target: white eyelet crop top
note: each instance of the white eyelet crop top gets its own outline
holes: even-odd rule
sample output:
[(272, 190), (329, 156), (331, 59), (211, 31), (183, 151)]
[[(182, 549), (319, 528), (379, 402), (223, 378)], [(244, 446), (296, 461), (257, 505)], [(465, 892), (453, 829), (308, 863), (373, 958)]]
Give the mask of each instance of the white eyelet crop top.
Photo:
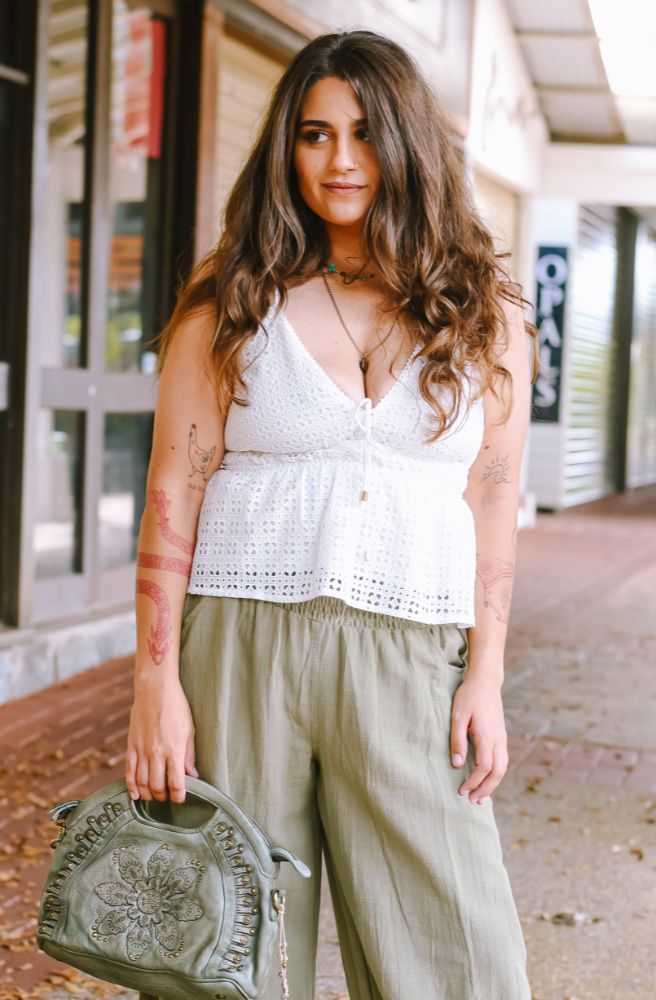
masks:
[(321, 595), (337, 596), (351, 606), (430, 624), (455, 622), (461, 628), (474, 626), (475, 531), (472, 513), (463, 496), (468, 472), (481, 446), (484, 424), (482, 400), (470, 401), (468, 387), (455, 425), (436, 442), (426, 445), (431, 407), (420, 395), (417, 376), (423, 362), (416, 347), (395, 383), (374, 407), (368, 397), (357, 403), (338, 387), (305, 347), (281, 310), (277, 294), (267, 316), (241, 353), (249, 406), (229, 405), (225, 428), (225, 454), (221, 467), (210, 477), (201, 509), (188, 593), (245, 597), (296, 603)]

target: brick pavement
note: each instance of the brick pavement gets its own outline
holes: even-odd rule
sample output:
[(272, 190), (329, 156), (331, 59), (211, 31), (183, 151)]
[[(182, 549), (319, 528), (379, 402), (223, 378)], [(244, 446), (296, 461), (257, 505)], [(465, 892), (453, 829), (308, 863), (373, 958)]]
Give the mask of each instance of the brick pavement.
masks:
[[(14, 988), (16, 997), (68, 968), (34, 949), (37, 903), (51, 854), (49, 843), (58, 831), (45, 812), (51, 804), (69, 797), (81, 798), (100, 785), (121, 776), (132, 691), (132, 658), (115, 660), (0, 708), (0, 984)], [(656, 490), (642, 490), (623, 498), (614, 498), (556, 516), (540, 515), (537, 527), (521, 533), (512, 623), (508, 649), (507, 682), (511, 687), (521, 675), (523, 654), (542, 640), (594, 648), (597, 632), (581, 635), (580, 620), (572, 611), (601, 598), (655, 562), (656, 536), (651, 518), (656, 519)], [(656, 746), (633, 745), (557, 737), (550, 730), (550, 720), (538, 704), (528, 716), (531, 726), (509, 725), (510, 776), (530, 791), (544, 780), (553, 779), (649, 795), (656, 794)], [(335, 933), (324, 900), (317, 1000), (345, 998)], [(73, 979), (69, 991), (80, 992)]]
[(49, 846), (58, 829), (46, 813), (51, 805), (67, 798), (82, 798), (95, 788), (122, 775), (132, 689), (130, 659), (115, 660), (46, 689), (0, 707), (0, 913), (0, 983), (28, 990), (52, 971), (67, 968), (35, 949), (36, 911), (52, 853)]

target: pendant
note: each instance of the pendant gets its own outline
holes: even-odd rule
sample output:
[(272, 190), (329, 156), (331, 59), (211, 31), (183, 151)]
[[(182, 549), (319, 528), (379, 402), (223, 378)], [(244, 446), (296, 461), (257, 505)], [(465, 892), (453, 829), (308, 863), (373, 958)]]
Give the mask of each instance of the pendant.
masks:
[(367, 371), (369, 363), (367, 358), (365, 356), (361, 356), (359, 364), (360, 369), (364, 375)]

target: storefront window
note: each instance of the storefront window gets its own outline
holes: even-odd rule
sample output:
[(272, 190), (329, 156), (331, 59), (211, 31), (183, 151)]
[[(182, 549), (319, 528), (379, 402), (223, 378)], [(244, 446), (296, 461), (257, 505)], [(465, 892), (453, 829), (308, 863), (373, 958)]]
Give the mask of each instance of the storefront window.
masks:
[[(5, 277), (7, 269), (4, 265), (5, 256), (8, 251), (9, 236), (7, 222), (9, 179), (10, 103), (10, 83), (0, 77), (0, 303), (4, 303), (6, 299)], [(12, 54), (10, 50), (9, 41), (13, 36), (13, 27), (11, 21), (13, 12), (8, 2), (1, 0), (0, 5), (0, 63), (5, 64), (9, 63)], [(3, 324), (4, 316), (0, 315), (0, 324)], [(4, 356), (0, 347), (0, 358)], [(0, 325), (0, 336), (2, 331)]]
[(35, 460), (36, 470), (36, 513), (34, 533), (35, 564), (37, 579), (81, 572), (82, 490), (82, 461), (84, 426), (84, 414), (78, 411), (40, 409), (38, 417), (38, 430)]
[(47, 191), (43, 200), (46, 208), (42, 238), (42, 251), (48, 266), (43, 268), (43, 285), (40, 296), (41, 308), (40, 335), (42, 339), (42, 364), (55, 368), (75, 368), (85, 364), (81, 307), (82, 264), (85, 259), (82, 205), (85, 197), (84, 178), (88, 9), (86, 0), (71, 0), (65, 4), (52, 3), (49, 9), (48, 77), (47, 82), (48, 152), (44, 181)]
[(103, 487), (99, 505), (99, 531), (100, 569), (107, 570), (131, 564), (136, 560), (138, 534), (145, 500), (146, 475), (152, 439), (153, 413), (110, 413), (105, 416), (104, 437)]
[[(7, 269), (4, 263), (9, 250), (10, 241), (7, 223), (8, 213), (9, 144), (10, 126), (9, 118), (10, 108), (10, 101), (9, 84), (4, 81), (0, 80), (0, 303), (5, 303), (7, 294), (6, 281)], [(0, 313), (0, 337), (4, 343), (2, 327), (6, 321), (5, 316)], [(0, 359), (4, 358), (4, 350), (0, 345)]]
[[(197, 68), (192, 68), (189, 86), (186, 67), (174, 74), (169, 71), (168, 50), (180, 53), (181, 28), (176, 0), (49, 0), (43, 5), (47, 38), (39, 38), (36, 55), (39, 76), (45, 83), (36, 92), (30, 244), (35, 249), (29, 276), (29, 346), (36, 366), (34, 400), (27, 409), (26, 427), (33, 454), (25, 454), (32, 559), (22, 560), (28, 575), (20, 612), (26, 624), (84, 613), (85, 609), (124, 605), (129, 598), (145, 492), (153, 423), (155, 354), (153, 340), (168, 318), (172, 262), (180, 252), (172, 209), (174, 184), (185, 184), (187, 165), (179, 171), (169, 143), (167, 83), (175, 75), (177, 95), (197, 90)], [(193, 50), (198, 51), (200, 32), (192, 33)], [(2, 138), (2, 108), (0, 104), (0, 143)], [(194, 181), (195, 164), (188, 169)]]
[(109, 263), (105, 340), (105, 365), (107, 370), (152, 373), (156, 358), (151, 341), (161, 319), (157, 314), (158, 276), (161, 272), (162, 234), (162, 149), (166, 63), (167, 23), (146, 7), (120, 0), (113, 0), (113, 29), (109, 182), (112, 228)]

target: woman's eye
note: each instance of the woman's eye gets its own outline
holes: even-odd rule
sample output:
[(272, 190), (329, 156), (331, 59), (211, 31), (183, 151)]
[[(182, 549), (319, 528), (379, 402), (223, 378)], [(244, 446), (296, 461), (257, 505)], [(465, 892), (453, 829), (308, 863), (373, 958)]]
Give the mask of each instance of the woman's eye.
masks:
[[(320, 144), (330, 139), (330, 135), (324, 131), (316, 129), (306, 131), (302, 134), (302, 138), (311, 144)], [(358, 139), (369, 142), (370, 140), (369, 130), (363, 127), (358, 129), (355, 134)]]
[(317, 130), (311, 130), (304, 133), (303, 138), (311, 143), (316, 143), (320, 141), (320, 137), (328, 138), (327, 133)]

